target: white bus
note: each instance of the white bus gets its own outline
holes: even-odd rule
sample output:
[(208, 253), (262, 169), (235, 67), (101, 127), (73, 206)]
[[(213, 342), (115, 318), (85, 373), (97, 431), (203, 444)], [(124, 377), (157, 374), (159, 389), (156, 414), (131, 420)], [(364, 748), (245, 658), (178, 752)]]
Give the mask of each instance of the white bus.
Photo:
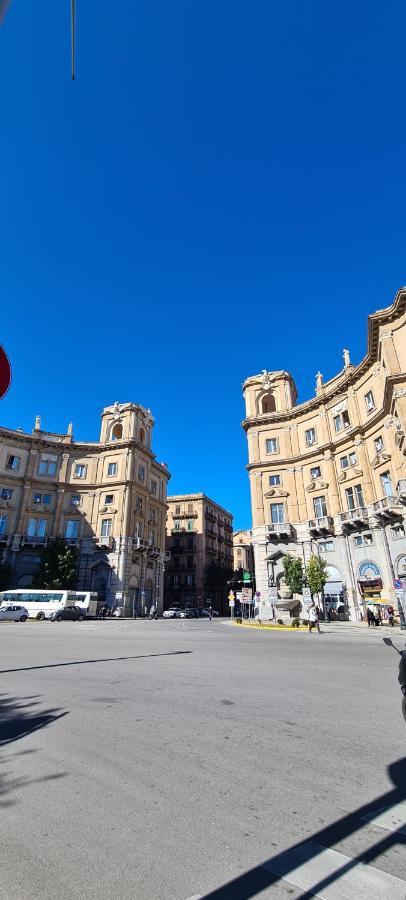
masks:
[(35, 590), (31, 589), (17, 589), (0, 592), (0, 605), (12, 603), (24, 606), (28, 612), (29, 618), (41, 620), (49, 617), (51, 613), (66, 606), (74, 605), (83, 610), (85, 617), (95, 617), (97, 610), (98, 594), (94, 592), (71, 591), (65, 590)]

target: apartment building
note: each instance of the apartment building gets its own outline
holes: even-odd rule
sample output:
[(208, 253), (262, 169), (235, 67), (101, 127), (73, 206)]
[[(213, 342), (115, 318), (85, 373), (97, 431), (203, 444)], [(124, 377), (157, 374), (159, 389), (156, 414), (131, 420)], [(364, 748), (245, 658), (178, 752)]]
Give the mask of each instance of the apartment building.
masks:
[(162, 609), (167, 485), (170, 475), (166, 464), (157, 462), (152, 450), (153, 418), (150, 411), (135, 403), (115, 404), (102, 410), (100, 442), (75, 442), (72, 424), (64, 435), (44, 431), (38, 416), (32, 434), (0, 427), (0, 560), (10, 565), (13, 573), (11, 587), (31, 585), (41, 559), (41, 551), (50, 539), (59, 536), (78, 548), (78, 590), (90, 589), (98, 592), (101, 599), (111, 605), (124, 607), (126, 613), (141, 613), (155, 603)]
[(167, 498), (168, 505), (166, 548), (170, 558), (165, 567), (165, 607), (204, 607), (209, 600), (220, 612), (224, 612), (227, 597), (223, 575), (227, 573), (231, 579), (233, 566), (232, 514), (202, 493), (172, 496)]
[(342, 597), (352, 619), (359, 618), (369, 597), (396, 603), (394, 581), (406, 579), (406, 540), (405, 536), (406, 490), (405, 438), (406, 416), (406, 288), (398, 292), (392, 305), (369, 316), (367, 353), (358, 365), (352, 365), (348, 348), (343, 351), (343, 366), (336, 376), (325, 383), (321, 373), (317, 372), (315, 397), (298, 404), (295, 382), (288, 371), (264, 371), (247, 379), (243, 386), (246, 414), (243, 426), (247, 434), (253, 527), (253, 540), (257, 588), (266, 598), (270, 586), (278, 586), (279, 607), (288, 610), (294, 604), (283, 582), (283, 557), (286, 552), (300, 554), (305, 565), (312, 553), (318, 554), (328, 562), (327, 598), (332, 605)]
[(253, 576), (254, 574), (254, 558), (252, 538), (252, 534), (251, 530), (240, 530), (233, 533), (233, 563), (235, 571), (242, 569), (248, 572)]

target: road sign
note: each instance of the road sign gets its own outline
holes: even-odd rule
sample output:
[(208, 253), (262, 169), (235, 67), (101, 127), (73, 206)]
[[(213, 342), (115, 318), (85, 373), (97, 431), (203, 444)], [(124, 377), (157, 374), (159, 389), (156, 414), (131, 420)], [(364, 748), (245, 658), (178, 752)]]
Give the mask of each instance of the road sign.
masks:
[(304, 606), (310, 606), (312, 600), (310, 588), (306, 587), (305, 586), (302, 590), (302, 602)]
[(251, 582), (251, 576), (249, 572), (245, 571), (243, 573), (243, 581), (246, 582)]
[(0, 345), (0, 400), (4, 397), (8, 390), (11, 382), (11, 367), (7, 356), (3, 348)]
[(278, 599), (278, 594), (277, 587), (275, 586), (270, 586), (269, 589), (269, 599), (272, 603)]
[(393, 587), (394, 585), (395, 590), (402, 590), (402, 581), (399, 579), (395, 579), (393, 582)]
[(235, 595), (233, 591), (231, 590), (228, 595), (228, 599), (231, 601), (235, 599)]
[(233, 600), (229, 600), (229, 606), (230, 608), (234, 608), (235, 604), (235, 601)]

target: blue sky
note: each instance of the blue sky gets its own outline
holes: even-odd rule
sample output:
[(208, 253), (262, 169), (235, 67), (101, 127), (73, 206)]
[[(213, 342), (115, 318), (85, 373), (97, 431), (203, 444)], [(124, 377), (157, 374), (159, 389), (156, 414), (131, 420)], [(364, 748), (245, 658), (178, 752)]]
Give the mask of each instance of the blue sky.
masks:
[(365, 354), (368, 313), (391, 303), (398, 287), (405, 283), (406, 132), (404, 58), (406, 8), (403, 2), (274, 2), (270, 0), (154, 0), (77, 0), (77, 82), (69, 81), (69, 0), (13, 0), (0, 36), (1, 131), (0, 146), (0, 242), (1, 300), (0, 337), (13, 362), (13, 384), (0, 409), (1, 423), (30, 430), (38, 412), (46, 429), (63, 431), (72, 418), (77, 440), (98, 439), (100, 408), (115, 401), (135, 400), (151, 408), (156, 418), (155, 451), (172, 469), (171, 493), (203, 490), (234, 513), (236, 527), (250, 526), (250, 516), (241, 382), (263, 368), (291, 370), (302, 401), (312, 395), (316, 370), (330, 378), (342, 365), (341, 349), (348, 345), (355, 363)]

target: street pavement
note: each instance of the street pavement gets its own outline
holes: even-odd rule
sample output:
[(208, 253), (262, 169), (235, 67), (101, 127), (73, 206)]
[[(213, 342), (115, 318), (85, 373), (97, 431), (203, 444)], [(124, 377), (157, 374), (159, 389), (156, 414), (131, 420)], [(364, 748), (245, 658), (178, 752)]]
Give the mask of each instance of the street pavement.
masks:
[[(329, 900), (403, 900), (406, 896), (406, 729), (401, 716), (396, 654), (383, 644), (380, 630), (326, 628), (325, 633), (266, 632), (236, 627), (223, 620), (111, 621), (102, 622), (1, 624), (0, 629), (1, 671), (0, 774), (1, 837), (0, 897), (4, 900), (94, 900), (161, 900), (277, 898), (294, 900), (315, 895)], [(405, 634), (393, 637), (401, 647)]]

